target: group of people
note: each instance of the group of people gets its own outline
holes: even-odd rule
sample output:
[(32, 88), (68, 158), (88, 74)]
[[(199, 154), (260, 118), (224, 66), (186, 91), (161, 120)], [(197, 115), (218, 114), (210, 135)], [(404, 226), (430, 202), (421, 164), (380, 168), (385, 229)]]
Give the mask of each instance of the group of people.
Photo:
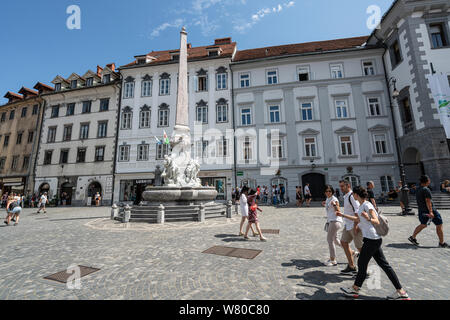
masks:
[[(246, 186), (244, 186), (241, 191), (239, 197), (239, 201), (241, 212), (242, 219), (241, 219), (239, 236), (244, 236), (244, 240), (249, 240), (248, 234), (251, 228), (254, 237), (260, 236), (259, 237), (261, 241), (268, 241), (263, 235), (259, 223), (258, 216), (258, 212), (263, 212), (258, 206), (258, 199), (261, 195), (260, 190), (256, 190), (250, 189)], [(244, 234), (244, 225), (247, 220), (248, 223)]]
[(37, 205), (41, 196), (36, 193), (37, 194), (29, 194), (25, 195), (17, 193), (11, 192), (12, 193), (5, 192), (1, 197), (1, 202), (0, 204), (1, 208), (6, 208), (9, 196), (14, 194), (15, 197), (19, 197), (20, 199), (20, 204), (22, 208), (28, 207), (31, 208), (35, 208)]
[(307, 207), (310, 207), (310, 204), (312, 200), (312, 196), (309, 183), (307, 183), (303, 190), (302, 186), (296, 186), (296, 204), (298, 208), (302, 207), (303, 203), (307, 202), (306, 203)]
[[(23, 196), (14, 193), (10, 193), (10, 194), (6, 196), (6, 200), (4, 206), (6, 210), (6, 217), (4, 222), (8, 227), (12, 221), (14, 223), (14, 227), (18, 225), (21, 213), (24, 207)], [(47, 193), (43, 193), (39, 198), (37, 207), (38, 207), (37, 213), (39, 213), (43, 210), (46, 214), (46, 205), (48, 202)], [(3, 204), (4, 195), (2, 198), (2, 206)]]
[[(327, 185), (325, 189), (326, 200), (322, 203), (326, 210), (327, 220), (325, 227), (330, 257), (325, 263), (326, 266), (337, 266), (337, 257), (336, 247), (341, 247), (344, 251), (348, 262), (347, 267), (340, 273), (356, 276), (353, 286), (341, 289), (346, 296), (354, 298), (359, 297), (361, 287), (368, 276), (367, 270), (369, 262), (373, 258), (378, 265), (386, 274), (394, 286), (396, 290), (388, 299), (401, 300), (409, 300), (408, 294), (403, 288), (395, 272), (388, 262), (382, 250), (382, 237), (376, 229), (381, 223), (381, 211), (377, 206), (373, 190), (375, 184), (371, 181), (367, 183), (367, 188), (359, 186), (352, 189), (349, 181), (343, 180), (338, 184), (343, 196), (343, 208), (340, 207), (340, 203), (332, 186)], [(420, 225), (414, 230), (413, 234), (408, 240), (418, 247), (416, 236), (432, 222), (436, 225), (436, 230), (439, 240), (438, 248), (449, 248), (448, 244), (444, 242), (443, 227), (443, 222), (439, 213), (433, 206), (431, 192), (429, 188), (430, 180), (428, 176), (421, 176), (420, 181), (420, 186), (417, 190), (416, 197), (418, 205)], [(356, 249), (354, 251), (350, 246), (352, 240)], [(339, 238), (338, 233), (342, 228), (342, 234)]]

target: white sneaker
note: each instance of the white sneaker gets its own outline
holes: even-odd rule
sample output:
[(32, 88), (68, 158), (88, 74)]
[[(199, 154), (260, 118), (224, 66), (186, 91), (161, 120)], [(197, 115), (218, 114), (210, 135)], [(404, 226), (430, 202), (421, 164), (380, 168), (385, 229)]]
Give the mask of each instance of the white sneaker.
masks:
[(327, 266), (330, 267), (333, 266), (337, 266), (337, 261), (334, 261), (328, 260), (324, 263), (326, 267)]
[(393, 294), (387, 297), (388, 300), (410, 300), (410, 299), (407, 293), (401, 294), (397, 291), (396, 290)]

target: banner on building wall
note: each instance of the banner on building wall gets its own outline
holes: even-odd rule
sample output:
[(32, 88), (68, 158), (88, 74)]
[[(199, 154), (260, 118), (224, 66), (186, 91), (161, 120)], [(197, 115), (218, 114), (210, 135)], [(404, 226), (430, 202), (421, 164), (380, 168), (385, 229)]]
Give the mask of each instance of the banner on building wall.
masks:
[(446, 75), (436, 74), (427, 76), (432, 94), (434, 100), (438, 107), (441, 122), (445, 130), (447, 139), (450, 139), (450, 88), (449, 81)]

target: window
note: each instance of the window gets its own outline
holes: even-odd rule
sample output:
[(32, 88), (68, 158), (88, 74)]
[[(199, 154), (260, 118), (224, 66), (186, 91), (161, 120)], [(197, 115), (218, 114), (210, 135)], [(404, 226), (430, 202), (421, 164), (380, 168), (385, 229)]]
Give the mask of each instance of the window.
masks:
[(251, 108), (242, 108), (241, 111), (241, 125), (244, 126), (250, 125), (252, 124), (251, 117)]
[(1, 115), (0, 122), (5, 122), (6, 120), (6, 112), (3, 112)]
[(387, 146), (386, 135), (384, 134), (377, 134), (375, 135), (374, 136), (375, 144), (375, 148), (376, 154), (387, 154)]
[(124, 99), (133, 98), (134, 96), (134, 87), (135, 83), (133, 82), (126, 82), (124, 88)]
[(72, 80), (71, 83), (71, 89), (76, 89), (78, 84), (77, 80)]
[(27, 170), (29, 168), (30, 156), (24, 156), (23, 160), (23, 164), (22, 168), (23, 170)]
[(216, 80), (217, 82), (217, 90), (226, 90), (227, 88), (227, 82), (228, 77), (227, 73), (218, 73), (217, 76)]
[(347, 118), (349, 117), (348, 113), (347, 102), (346, 100), (337, 100), (335, 101), (336, 109), (336, 116), (338, 119)]
[(160, 79), (160, 96), (169, 95), (170, 95), (170, 79)]
[(138, 148), (137, 161), (148, 161), (149, 159), (149, 145), (145, 144), (141, 144), (143, 145), (139, 145)]
[(56, 139), (56, 135), (57, 127), (49, 127), (48, 132), (47, 143), (54, 143)]
[(142, 97), (150, 97), (152, 94), (152, 81), (148, 80), (149, 81), (143, 81), (142, 84), (142, 89), (141, 87), (142, 92), (141, 93)]
[(109, 74), (105, 74), (103, 77), (103, 84), (107, 84), (111, 82), (111, 75)]
[(129, 158), (130, 152), (130, 146), (126, 145), (119, 147), (119, 162), (127, 162), (131, 159)]
[(140, 128), (150, 128), (151, 122), (151, 111), (148, 109), (144, 109), (140, 111)]
[(331, 66), (330, 64), (331, 75), (332, 79), (338, 79), (343, 78), (343, 65), (341, 64), (332, 64)]
[(158, 126), (161, 127), (165, 127), (169, 126), (169, 109), (165, 108), (164, 109), (160, 108), (158, 112)]
[(108, 111), (109, 109), (109, 98), (105, 98), (107, 99), (101, 99), (100, 102), (100, 112)]
[(59, 106), (53, 106), (51, 112), (51, 118), (57, 118), (59, 115)]
[(25, 107), (22, 109), (21, 116), (23, 118), (25, 118), (27, 114), (27, 107)]
[(95, 160), (96, 162), (100, 162), (104, 161), (104, 159), (105, 147), (103, 146), (98, 146), (100, 147), (96, 147), (95, 152)]
[(93, 84), (94, 78), (90, 77), (86, 79), (86, 86), (89, 87), (93, 86)]
[(202, 76), (198, 76), (197, 85), (197, 92), (204, 92), (208, 91), (208, 76), (206, 75), (200, 75)]
[(372, 61), (363, 61), (363, 66), (364, 76), (368, 76), (375, 75), (375, 71), (374, 62)]
[(38, 114), (39, 106), (38, 105), (34, 105), (33, 108), (32, 115), (37, 115)]
[(165, 144), (157, 144), (156, 151), (156, 160), (163, 160), (165, 156), (169, 154), (169, 145)]
[(359, 186), (361, 185), (359, 177), (354, 175), (348, 175), (344, 177), (344, 180), (349, 181), (352, 189), (357, 186)]
[(404, 98), (401, 102), (400, 100), (401, 113), (403, 125), (404, 132), (405, 134), (409, 133), (414, 130), (414, 128), (413, 117), (409, 98)]
[(47, 151), (45, 151), (44, 159), (44, 163), (42, 164), (46, 165), (50, 165), (52, 161), (52, 157), (53, 151), (49, 150)]
[(72, 125), (66, 125), (64, 126), (63, 137), (63, 141), (69, 141), (71, 140), (72, 132)]
[(3, 147), (7, 147), (9, 144), (9, 140), (10, 136), (9, 135), (5, 135), (4, 138), (4, 142)]
[(280, 114), (280, 106), (269, 106), (269, 119), (270, 123), (278, 123), (281, 121)]
[(309, 81), (310, 79), (310, 68), (308, 67), (298, 67), (298, 81), (302, 82), (303, 81)]
[(70, 103), (68, 104), (67, 105), (66, 116), (70, 116), (74, 115), (75, 109), (75, 103)]
[(17, 135), (16, 144), (19, 145), (23, 142), (22, 141), (23, 133), (21, 132), (20, 131)]
[(372, 116), (382, 116), (381, 109), (379, 101), (379, 98), (368, 98), (369, 111), (369, 115)]
[(60, 164), (67, 164), (68, 162), (69, 150), (61, 150), (60, 155)]
[(316, 140), (314, 137), (304, 138), (305, 154), (305, 156), (308, 157), (315, 157), (317, 156), (316, 149)]
[(57, 92), (61, 91), (61, 83), (56, 83), (55, 86), (55, 91)]
[(13, 120), (15, 116), (15, 110), (12, 110), (10, 113), (10, 115), (9, 120)]
[(106, 121), (100, 121), (102, 122), (98, 122), (98, 130), (97, 137), (100, 138), (105, 138), (107, 135), (107, 128), (108, 122)]
[(445, 47), (448, 45), (447, 40), (446, 32), (445, 31), (445, 27), (443, 23), (437, 23), (433, 24), (430, 24), (429, 29), (430, 27), (430, 31), (432, 46), (435, 49)]
[(349, 156), (353, 155), (352, 144), (351, 137), (349, 136), (342, 136), (338, 139), (340, 140), (341, 151), (341, 155), (344, 156)]
[(92, 112), (91, 111), (91, 109), (92, 101), (84, 101), (83, 104), (82, 108), (82, 112), (83, 114), (88, 113)]
[(216, 156), (219, 157), (227, 157), (228, 155), (228, 148), (229, 140), (224, 137), (221, 139), (216, 140)]
[(27, 143), (32, 143), (33, 141), (34, 135), (34, 131), (29, 131), (28, 134)]
[(89, 138), (89, 123), (85, 124), (81, 124), (80, 127), (80, 140), (85, 140)]
[(11, 169), (14, 171), (18, 170), (17, 169), (18, 164), (19, 160), (19, 156), (13, 156), (13, 159), (11, 165)]
[(304, 121), (312, 121), (313, 119), (313, 110), (311, 101), (306, 103), (301, 103), (301, 120)]
[(275, 159), (279, 159), (283, 158), (283, 144), (281, 139), (271, 139), (271, 157)]
[(250, 87), (250, 74), (248, 73), (243, 73), (245, 74), (240, 74), (240, 87), (243, 88)]
[(84, 148), (78, 148), (77, 155), (77, 163), (84, 163), (86, 159), (86, 150), (88, 149)]
[(397, 40), (391, 45), (390, 50), (390, 56), (391, 60), (392, 68), (395, 68), (398, 64), (402, 62), (402, 56), (399, 41)]
[(246, 162), (249, 161), (253, 160), (253, 146), (252, 141), (250, 137), (245, 137), (245, 139), (243, 145), (243, 158)]
[(217, 124), (218, 123), (223, 123), (228, 122), (228, 105), (226, 104), (218, 104), (216, 107)]
[(7, 158), (3, 157), (1, 158), (0, 159), (0, 171), (3, 171), (5, 167), (6, 159)]
[(196, 108), (196, 120), (198, 123), (202, 123), (204, 124), (208, 123), (208, 107), (207, 105), (203, 103), (199, 103)]
[(122, 112), (121, 129), (123, 130), (127, 130), (132, 128), (132, 112), (125, 108), (126, 109)]
[(206, 158), (208, 157), (208, 153), (209, 141), (205, 140), (201, 139), (203, 140), (196, 141), (196, 145), (195, 143), (196, 149), (196, 157), (199, 158)]
[(386, 193), (390, 191), (395, 189), (394, 186), (394, 182), (391, 176), (382, 176), (381, 178), (380, 176), (380, 181), (382, 192), (386, 192)]
[(277, 70), (268, 70), (267, 73), (267, 84), (272, 85), (272, 84), (276, 84), (278, 83)]

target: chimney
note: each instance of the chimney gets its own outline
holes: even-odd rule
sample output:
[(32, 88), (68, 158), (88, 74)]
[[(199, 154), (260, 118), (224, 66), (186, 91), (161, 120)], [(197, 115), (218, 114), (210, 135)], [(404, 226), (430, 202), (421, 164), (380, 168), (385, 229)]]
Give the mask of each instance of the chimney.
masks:
[(116, 63), (110, 63), (112, 64), (108, 64), (107, 67), (109, 68), (114, 72), (116, 67), (115, 64)]
[(231, 44), (232, 40), (232, 38), (230, 37), (225, 38), (215, 39), (215, 45), (222, 45)]
[(190, 43), (188, 43), (187, 46), (188, 49), (191, 49), (192, 48), (192, 44)]
[(103, 68), (97, 65), (97, 74), (100, 78), (101, 76), (101, 74), (103, 70)]

